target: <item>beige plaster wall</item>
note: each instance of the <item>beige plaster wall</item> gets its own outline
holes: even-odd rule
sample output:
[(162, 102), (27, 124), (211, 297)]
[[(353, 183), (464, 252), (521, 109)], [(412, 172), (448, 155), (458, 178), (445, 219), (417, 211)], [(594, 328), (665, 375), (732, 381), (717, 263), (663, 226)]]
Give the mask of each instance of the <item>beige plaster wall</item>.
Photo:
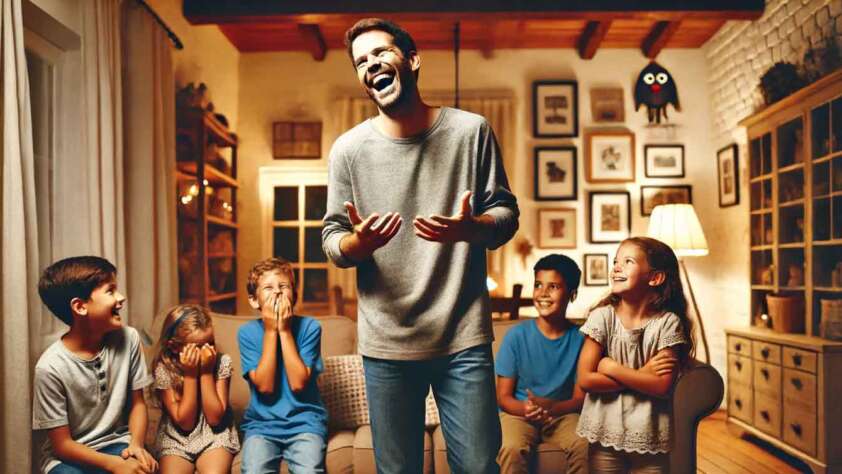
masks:
[(173, 50), (174, 68), (177, 87), (182, 87), (192, 82), (203, 82), (207, 85), (211, 100), (214, 104), (216, 112), (225, 114), (233, 130), (238, 131), (239, 91), (239, 63), (241, 54), (215, 25), (192, 25), (182, 16), (182, 2), (178, 0), (148, 0), (148, 3), (172, 29), (185, 45), (183, 50)]

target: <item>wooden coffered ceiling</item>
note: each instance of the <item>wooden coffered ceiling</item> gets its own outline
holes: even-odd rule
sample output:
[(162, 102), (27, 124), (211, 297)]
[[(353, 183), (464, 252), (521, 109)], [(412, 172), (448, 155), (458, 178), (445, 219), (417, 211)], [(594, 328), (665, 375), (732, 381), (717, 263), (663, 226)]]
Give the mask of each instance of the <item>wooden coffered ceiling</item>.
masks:
[(451, 50), (454, 46), (455, 24), (459, 24), (460, 49), (480, 50), (487, 58), (496, 49), (521, 48), (575, 48), (583, 59), (592, 59), (599, 48), (618, 48), (639, 49), (646, 57), (655, 58), (663, 48), (699, 48), (728, 20), (752, 20), (762, 15), (764, 0), (715, 0), (699, 1), (677, 0), (622, 1), (616, 0), (452, 0), (416, 0), (410, 5), (384, 0), (313, 0), (303, 1), (267, 0), (183, 0), (184, 16), (193, 24), (216, 24), (240, 52), (309, 51), (315, 60), (322, 60), (329, 49), (343, 49), (343, 33), (361, 17), (380, 16), (397, 22), (413, 36), (420, 50)]

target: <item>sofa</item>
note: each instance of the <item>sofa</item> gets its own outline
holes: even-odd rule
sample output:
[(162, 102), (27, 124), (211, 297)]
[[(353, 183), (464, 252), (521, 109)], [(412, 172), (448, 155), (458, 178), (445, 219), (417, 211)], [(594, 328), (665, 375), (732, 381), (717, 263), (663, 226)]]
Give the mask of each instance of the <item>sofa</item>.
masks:
[[(365, 394), (361, 357), (356, 354), (356, 322), (343, 316), (318, 317), (322, 330), (322, 355), (326, 368), (319, 378), (318, 383), (329, 414), (329, 434), (326, 457), (326, 470), (329, 474), (340, 473), (370, 474), (376, 472)], [(696, 432), (699, 421), (720, 407), (725, 388), (721, 377), (710, 365), (697, 363), (680, 378), (675, 389), (674, 406), (675, 445), (671, 455), (671, 473), (696, 472)], [(238, 423), (249, 401), (249, 390), (241, 370), (236, 331), (253, 317), (213, 314), (216, 343), (220, 351), (232, 356), (234, 368), (229, 399)], [(433, 398), (429, 395), (427, 402), (424, 466), (423, 473), (449, 474), (447, 453)], [(560, 449), (548, 444), (541, 444), (536, 450), (531, 471), (538, 473), (558, 473), (566, 470), (564, 457)], [(495, 339), (492, 347), (495, 355), (506, 332), (521, 321), (504, 320), (493, 323)], [(232, 472), (240, 473), (240, 455), (235, 458)], [(151, 426), (160, 415), (153, 410), (150, 418)], [(282, 463), (280, 472), (286, 472), (286, 464)], [(150, 434), (154, 436), (154, 425), (150, 427)]]

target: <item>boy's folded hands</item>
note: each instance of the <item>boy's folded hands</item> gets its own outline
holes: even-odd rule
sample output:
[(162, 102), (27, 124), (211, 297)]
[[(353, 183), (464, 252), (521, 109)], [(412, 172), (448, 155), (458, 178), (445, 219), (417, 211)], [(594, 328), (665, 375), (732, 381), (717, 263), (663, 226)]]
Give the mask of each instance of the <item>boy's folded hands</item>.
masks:
[(125, 461), (113, 472), (140, 473), (146, 473), (150, 474), (158, 471), (158, 464), (154, 457), (142, 446), (135, 444), (130, 444), (127, 448), (122, 451), (121, 456)]
[(551, 420), (552, 418), (550, 411), (552, 401), (546, 398), (535, 396), (531, 391), (527, 389), (527, 394), (525, 418), (529, 421), (538, 424), (543, 424)]

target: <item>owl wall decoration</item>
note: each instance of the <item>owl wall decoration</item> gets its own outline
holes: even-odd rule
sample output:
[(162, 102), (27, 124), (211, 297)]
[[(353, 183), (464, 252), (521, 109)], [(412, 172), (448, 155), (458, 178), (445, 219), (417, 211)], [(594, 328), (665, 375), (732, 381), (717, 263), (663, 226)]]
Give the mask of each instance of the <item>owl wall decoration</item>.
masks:
[(651, 62), (641, 71), (636, 82), (634, 94), (635, 110), (639, 109), (641, 105), (646, 105), (649, 123), (660, 123), (662, 114), (664, 121), (668, 120), (667, 111), (667, 105), (672, 104), (676, 111), (681, 111), (676, 85), (670, 73), (664, 68), (655, 62)]

